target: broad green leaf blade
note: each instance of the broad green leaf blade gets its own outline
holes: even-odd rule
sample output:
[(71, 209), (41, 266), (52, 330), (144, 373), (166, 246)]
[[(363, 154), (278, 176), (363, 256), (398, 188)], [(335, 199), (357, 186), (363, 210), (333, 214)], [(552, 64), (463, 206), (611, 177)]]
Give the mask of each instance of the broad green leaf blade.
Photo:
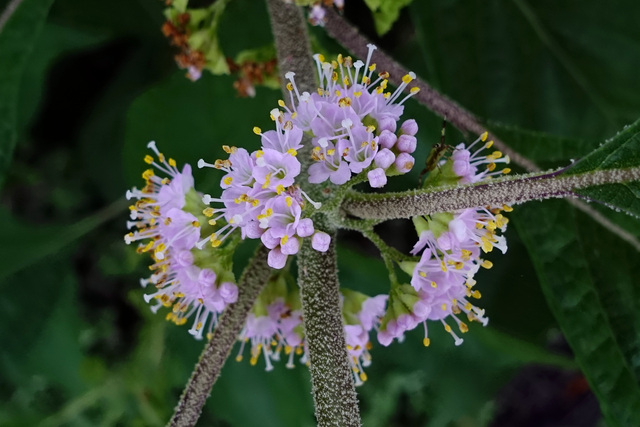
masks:
[[(608, 169), (638, 167), (640, 164), (640, 120), (624, 129), (597, 149), (580, 160), (567, 172), (571, 174)], [(616, 209), (622, 210), (640, 218), (640, 182), (628, 182), (628, 183), (603, 185), (589, 188), (576, 192), (581, 195)]]
[(640, 163), (640, 119), (625, 128), (598, 148), (584, 157), (571, 168), (570, 173), (579, 173), (597, 170), (601, 170), (617, 168), (637, 167)]
[(16, 129), (18, 97), (18, 93), (24, 67), (34, 44), (43, 25), (53, 0), (24, 0), (13, 13), (0, 32), (0, 186), (12, 157), (17, 135)]
[(634, 269), (638, 256), (621, 242), (563, 201), (551, 201), (544, 204), (531, 204), (518, 209), (514, 218), (518, 231), (529, 251), (548, 303), (575, 354), (576, 359), (601, 405), (602, 411), (610, 426), (640, 425), (640, 373), (638, 369), (640, 356), (640, 303)]

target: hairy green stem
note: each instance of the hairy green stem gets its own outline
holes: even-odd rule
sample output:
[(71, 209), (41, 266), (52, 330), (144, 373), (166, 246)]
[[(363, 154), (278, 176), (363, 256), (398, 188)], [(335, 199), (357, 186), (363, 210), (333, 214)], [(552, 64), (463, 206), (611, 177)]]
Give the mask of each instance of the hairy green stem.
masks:
[(309, 239), (305, 239), (299, 253), (299, 282), (301, 289), (304, 323), (310, 361), (310, 369), (316, 417), (319, 426), (361, 426), (353, 375), (349, 364), (341, 310), (335, 246), (336, 233), (327, 229), (320, 216), (316, 215), (313, 225), (330, 233), (332, 241), (328, 251), (321, 253), (314, 250)]
[(246, 267), (238, 284), (239, 289), (237, 302), (227, 307), (211, 338), (205, 347), (198, 361), (169, 422), (167, 426), (176, 427), (195, 426), (203, 407), (238, 336), (255, 301), (271, 275), (271, 270), (267, 263), (268, 250), (261, 244), (254, 257)]
[[(361, 426), (354, 381), (348, 358), (340, 303), (335, 246), (336, 233), (328, 224), (321, 213), (316, 213), (312, 218), (316, 229), (328, 232), (332, 240), (329, 249), (323, 254), (312, 249), (310, 239), (305, 239), (298, 255), (299, 282), (301, 289), (304, 325), (310, 361), (310, 369), (316, 418), (319, 426)], [(296, 86), (300, 92), (314, 92), (316, 87), (315, 74), (304, 15), (297, 6), (278, 0), (267, 0), (277, 53), (283, 93), (289, 102), (289, 94), (283, 74), (292, 70), (295, 74)], [(336, 190), (336, 186), (306, 186), (306, 177), (301, 174), (300, 181), (309, 195), (319, 201), (328, 202)], [(310, 161), (310, 142), (307, 138), (304, 149), (297, 154), (305, 171)]]
[(412, 190), (398, 193), (370, 194), (353, 193), (345, 198), (342, 208), (346, 213), (359, 218), (383, 220), (401, 218), (410, 218), (414, 216), (453, 211), (481, 206), (497, 206), (517, 204), (533, 200), (542, 200), (551, 198), (578, 197), (573, 191), (592, 186), (640, 180), (640, 168), (630, 168), (628, 169), (618, 169), (600, 170), (574, 175), (558, 175), (557, 173), (533, 174), (526, 176), (503, 178), (481, 184), (461, 186), (438, 191), (433, 189)]

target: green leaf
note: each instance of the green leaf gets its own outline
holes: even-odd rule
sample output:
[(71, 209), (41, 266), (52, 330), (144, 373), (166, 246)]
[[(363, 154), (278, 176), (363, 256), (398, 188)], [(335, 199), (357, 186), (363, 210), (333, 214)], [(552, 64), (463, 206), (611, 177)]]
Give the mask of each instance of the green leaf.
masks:
[(619, 240), (562, 201), (551, 201), (544, 204), (531, 204), (518, 209), (514, 217), (516, 226), (530, 253), (546, 298), (590, 385), (600, 402), (602, 410), (610, 426), (640, 425), (640, 291), (637, 286), (635, 270), (637, 256)]
[[(640, 163), (640, 120), (625, 128), (614, 137), (606, 142), (602, 146), (583, 158), (567, 172), (573, 174), (606, 169), (638, 167)], [(612, 184), (597, 186), (578, 191), (577, 193), (591, 199), (607, 205), (615, 209), (619, 209), (634, 215), (640, 218), (640, 182), (629, 182), (620, 184)]]
[(416, 23), (415, 45), (407, 38), (400, 60), (447, 95), (480, 117), (559, 135), (582, 138), (591, 141), (603, 138), (640, 116), (640, 80), (636, 77), (640, 66), (640, 34), (636, 29), (640, 3), (633, 0), (624, 0), (613, 3), (591, 3), (588, 8), (575, 2), (558, 2), (551, 0), (505, 2), (498, 0), (475, 2), (436, 0), (412, 2), (409, 18)]
[(381, 36), (388, 32), (399, 17), (402, 8), (410, 4), (413, 0), (365, 0), (365, 2), (372, 12), (377, 33)]
[(13, 151), (15, 147), (17, 135), (17, 116), (18, 94), (24, 67), (39, 33), (43, 26), (53, 0), (24, 0), (16, 9), (2, 28), (0, 34), (0, 185), (2, 184), (6, 171), (10, 163)]
[(105, 221), (124, 211), (126, 204), (124, 199), (116, 202), (93, 215), (70, 225), (62, 226), (35, 226), (31, 224), (25, 224), (14, 218), (5, 210), (0, 210), (0, 222), (4, 225), (0, 230), (0, 268), (0, 280), (37, 262), (46, 256), (56, 253), (69, 244), (94, 229)]
[(193, 166), (197, 190), (205, 192), (219, 190), (220, 174), (210, 169), (199, 170), (194, 166), (200, 157), (210, 162), (228, 156), (222, 149), (223, 145), (243, 147), (250, 151), (258, 147), (261, 139), (252, 132), (253, 125), (268, 129), (272, 126), (268, 113), (276, 104), (280, 92), (261, 87), (257, 87), (257, 95), (255, 99), (239, 98), (236, 94), (231, 77), (224, 76), (216, 77), (206, 74), (197, 82), (188, 81), (180, 72), (138, 97), (132, 104), (128, 113), (124, 152), (124, 168), (131, 185), (140, 185), (140, 176), (146, 165), (141, 161), (147, 152), (146, 145), (149, 140), (156, 140), (159, 148), (168, 156), (175, 158), (179, 165), (189, 161)]

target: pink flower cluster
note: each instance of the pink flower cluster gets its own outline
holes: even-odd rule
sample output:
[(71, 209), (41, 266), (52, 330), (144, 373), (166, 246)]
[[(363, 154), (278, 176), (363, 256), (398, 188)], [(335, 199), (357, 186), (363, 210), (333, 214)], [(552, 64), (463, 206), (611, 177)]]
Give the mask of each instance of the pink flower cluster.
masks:
[(142, 285), (154, 284), (156, 291), (145, 295), (146, 302), (157, 301), (151, 311), (156, 312), (162, 307), (172, 307), (166, 318), (177, 324), (184, 324), (193, 315), (193, 324), (189, 332), (200, 340), (205, 330), (210, 334), (217, 321), (217, 316), (227, 305), (236, 301), (238, 290), (231, 273), (225, 268), (219, 268), (220, 262), (201, 263), (196, 261), (198, 254), (194, 250), (201, 234), (201, 222), (197, 216), (202, 209), (199, 196), (193, 188), (194, 183), (190, 166), (186, 164), (180, 172), (173, 159), (167, 159), (158, 151), (153, 141), (147, 145), (156, 155), (158, 161), (148, 154), (144, 160), (167, 177), (162, 178), (149, 169), (142, 173), (147, 185), (141, 190), (134, 188), (127, 192), (127, 199), (138, 199), (130, 208), (131, 221), (127, 223), (128, 228), (135, 230), (125, 235), (125, 242), (129, 244), (135, 241), (148, 240), (147, 244), (141, 242), (136, 250), (140, 253), (149, 253), (154, 261), (150, 268), (154, 273), (147, 279), (140, 280)]
[(301, 165), (297, 157), (297, 150), (301, 148), (302, 131), (293, 125), (288, 116), (275, 109), (270, 114), (276, 125), (276, 129), (264, 133), (258, 128), (254, 128), (254, 132), (261, 136), (262, 148), (249, 154), (246, 149), (224, 146), (225, 151), (229, 154), (229, 160), (217, 160), (213, 165), (201, 159), (198, 163), (198, 167), (212, 167), (226, 172), (221, 181), (222, 193), (218, 199), (205, 194), (202, 201), (206, 204), (215, 203), (216, 207), (204, 212), (212, 218), (209, 222), (215, 225), (219, 221), (224, 221), (224, 225), (208, 237), (199, 241), (197, 245), (202, 248), (209, 240), (214, 247), (219, 246), (226, 237), (236, 229), (240, 229), (243, 238), (261, 239), (262, 243), (269, 249), (268, 264), (273, 268), (280, 269), (285, 266), (288, 256), (297, 254), (302, 238), (311, 237), (313, 249), (323, 252), (329, 248), (330, 236), (326, 233), (315, 230), (312, 219), (303, 217), (303, 209), (310, 203), (316, 210), (322, 205), (313, 201), (295, 183), (295, 178), (301, 173)]
[(286, 107), (283, 101), (280, 105), (291, 118), (293, 126), (312, 134), (312, 158), (314, 162), (309, 169), (309, 182), (318, 184), (329, 180), (332, 184), (341, 185), (347, 183), (354, 174), (366, 173), (367, 179), (372, 187), (379, 188), (386, 184), (388, 175), (402, 174), (411, 170), (415, 162), (412, 154), (416, 148), (416, 134), (419, 128), (414, 120), (407, 120), (398, 128), (398, 123), (404, 110), (403, 102), (420, 90), (415, 86), (403, 97), (403, 92), (415, 77), (412, 72), (404, 76), (400, 85), (392, 92), (387, 90), (389, 75), (386, 71), (375, 74), (376, 64), (370, 62), (376, 46), (368, 45), (369, 50), (365, 64), (359, 60), (353, 62), (352, 58), (339, 55), (336, 61), (328, 62), (319, 53), (314, 56), (316, 62), (320, 85), (316, 93), (299, 92), (292, 71), (284, 76), (291, 81), (287, 85), (291, 95), (292, 110)]
[[(378, 334), (378, 339), (382, 345), (389, 345), (393, 339), (401, 339), (405, 332), (423, 323), (425, 333), (424, 344), (429, 346), (427, 320), (440, 322), (453, 338), (456, 345), (460, 345), (463, 341), (454, 331), (450, 323), (451, 319), (462, 333), (468, 332), (468, 326), (456, 316), (463, 314), (471, 321), (477, 321), (485, 325), (488, 321), (483, 310), (475, 306), (471, 301), (481, 297), (480, 291), (472, 289), (476, 283), (473, 277), (480, 267), (491, 268), (493, 263), (482, 258), (482, 254), (497, 248), (504, 253), (507, 249), (505, 237), (497, 235), (497, 231), (505, 232), (508, 220), (499, 212), (512, 210), (507, 205), (500, 208), (478, 208), (414, 218), (414, 222), (420, 238), (411, 252), (414, 256), (422, 252), (419, 262), (402, 262), (403, 269), (412, 276), (411, 285), (397, 286), (390, 295), (390, 303)], [(508, 173), (508, 169), (494, 172), (497, 162), (508, 162), (508, 158), (502, 159), (499, 152), (480, 157), (480, 152), (493, 144), (489, 141), (473, 154), (462, 144), (455, 149), (450, 159), (442, 165), (443, 169), (450, 168), (455, 174), (459, 183), (477, 182), (495, 174)], [(486, 169), (478, 171), (479, 164), (487, 164)], [(486, 132), (475, 143), (486, 140)], [(403, 304), (394, 304), (393, 301), (403, 301)]]

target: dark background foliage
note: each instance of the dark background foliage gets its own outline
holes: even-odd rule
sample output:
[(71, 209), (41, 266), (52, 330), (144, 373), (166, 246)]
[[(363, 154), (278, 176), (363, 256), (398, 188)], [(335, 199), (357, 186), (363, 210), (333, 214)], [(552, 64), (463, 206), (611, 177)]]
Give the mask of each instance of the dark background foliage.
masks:
[[(137, 282), (146, 272), (146, 262), (122, 242), (126, 217), (125, 189), (140, 184), (146, 142), (152, 139), (181, 163), (223, 157), (222, 144), (256, 148), (259, 142), (251, 127), (270, 128), (268, 113), (281, 94), (260, 86), (254, 99), (238, 97), (231, 77), (206, 74), (194, 84), (173, 63), (174, 51), (161, 33), (163, 1), (149, 0), (98, 2), (55, 0), (39, 33), (34, 28), (46, 11), (46, 2), (26, 0), (10, 23), (16, 33), (0, 33), (1, 174), (6, 172), (0, 198), (0, 324), (0, 425), (164, 425), (203, 346), (185, 331), (150, 313)], [(601, 423), (599, 406), (554, 319), (583, 310), (583, 318), (569, 319), (574, 324), (599, 316), (598, 307), (580, 304), (580, 295), (595, 294), (627, 360), (635, 360), (638, 322), (625, 317), (639, 302), (632, 268), (638, 263), (638, 252), (562, 201), (519, 208), (513, 214), (507, 255), (489, 254), (496, 267), (477, 276), (491, 324), (484, 329), (474, 324), (461, 347), (434, 327), (431, 347), (423, 348), (420, 330), (408, 335), (404, 343), (385, 348), (375, 345), (367, 383), (358, 389), (365, 426), (490, 426), (586, 426)], [(637, 2), (454, 0), (416, 1), (403, 10), (388, 34), (377, 36), (371, 12), (361, 0), (346, 0), (345, 16), (393, 56), (444, 93), (483, 118), (508, 143), (544, 167), (567, 165), (640, 116), (640, 32)], [(200, 426), (302, 426), (314, 424), (308, 372), (305, 366), (266, 373), (262, 366), (228, 361), (207, 405)], [(224, 14), (219, 29), (221, 47), (227, 56), (265, 45), (271, 38), (266, 7), (260, 2), (232, 0)], [(342, 285), (373, 295), (387, 290), (386, 272), (374, 248), (356, 234), (343, 233), (338, 251)], [(426, 158), (431, 145), (439, 140), (440, 119), (411, 101), (406, 112), (420, 124), (418, 162)], [(378, 229), (387, 242), (406, 252), (416, 239), (408, 222), (395, 221)], [(320, 28), (312, 28), (313, 46), (330, 54), (341, 50)], [(195, 170), (197, 187), (204, 191), (215, 189), (219, 175)], [(416, 186), (419, 166), (413, 173), (391, 180), (389, 190)], [(606, 213), (638, 237), (640, 224), (622, 213)], [(251, 242), (238, 254), (236, 266), (239, 272), (251, 249)], [(574, 306), (561, 301), (566, 288), (577, 293)], [(618, 388), (599, 396), (602, 403), (615, 401)], [(448, 128), (450, 143), (468, 137)], [(630, 386), (637, 394), (637, 373)]]

